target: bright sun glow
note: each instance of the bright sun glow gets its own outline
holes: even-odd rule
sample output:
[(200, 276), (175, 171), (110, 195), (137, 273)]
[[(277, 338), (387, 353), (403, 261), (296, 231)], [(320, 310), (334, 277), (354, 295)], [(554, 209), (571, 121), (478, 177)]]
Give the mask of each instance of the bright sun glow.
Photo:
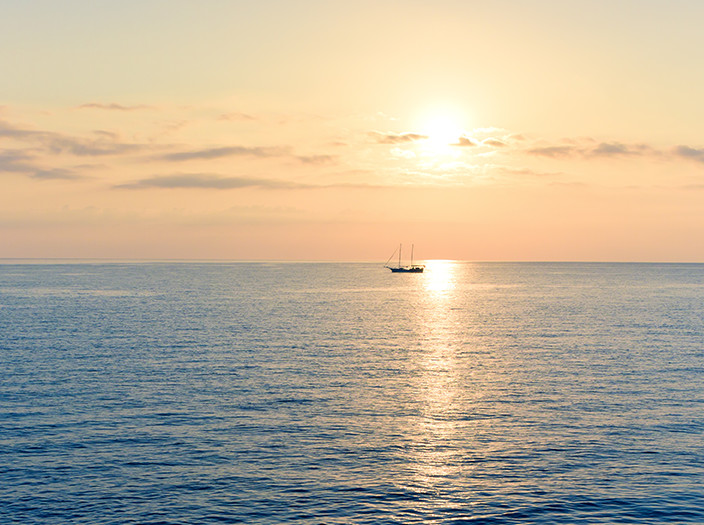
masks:
[(454, 261), (438, 260), (426, 261), (427, 271), (427, 278), (424, 280), (427, 291), (442, 294), (449, 292), (455, 287), (458, 269), (458, 265)]
[(453, 149), (452, 145), (457, 144), (460, 138), (463, 134), (463, 130), (459, 123), (457, 118), (448, 114), (436, 114), (426, 120), (422, 128), (422, 133), (428, 136), (427, 144), (434, 153), (446, 153)]

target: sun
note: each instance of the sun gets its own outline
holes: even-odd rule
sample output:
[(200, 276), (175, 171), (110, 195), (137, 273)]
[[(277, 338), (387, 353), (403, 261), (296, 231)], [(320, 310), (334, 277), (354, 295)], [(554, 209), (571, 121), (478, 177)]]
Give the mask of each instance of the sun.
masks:
[(445, 153), (453, 149), (452, 145), (457, 144), (460, 138), (464, 133), (463, 129), (460, 124), (458, 117), (450, 113), (437, 113), (426, 118), (421, 127), (422, 133), (428, 137), (427, 144), (430, 150), (434, 153)]

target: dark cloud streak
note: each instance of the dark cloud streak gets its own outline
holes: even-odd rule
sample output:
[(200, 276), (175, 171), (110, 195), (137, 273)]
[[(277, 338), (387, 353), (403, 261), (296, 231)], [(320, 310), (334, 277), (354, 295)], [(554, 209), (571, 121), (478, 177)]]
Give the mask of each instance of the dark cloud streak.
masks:
[(23, 129), (4, 121), (0, 121), (0, 137), (18, 138), (22, 138), (36, 136), (39, 132)]
[(427, 135), (409, 132), (401, 133), (397, 133), (389, 132), (385, 133), (374, 131), (369, 133), (375, 140), (375, 142), (382, 144), (399, 144), (416, 142), (422, 140), (429, 139)]
[(71, 170), (56, 168), (57, 169), (39, 170), (31, 174), (30, 177), (34, 179), (45, 180), (78, 180), (87, 178)]
[(593, 141), (589, 140), (583, 140), (581, 145), (576, 143), (536, 147), (527, 150), (528, 154), (539, 156), (554, 158), (564, 158), (580, 156), (584, 158), (623, 157), (634, 157), (639, 156), (660, 155), (652, 146), (641, 144), (630, 145), (616, 142), (603, 142), (599, 143), (595, 146)]
[(53, 153), (69, 153), (78, 156), (102, 156), (128, 153), (140, 151), (146, 147), (140, 144), (126, 143), (104, 140), (86, 140), (56, 135), (48, 138), (45, 142), (49, 150)]
[(224, 190), (242, 188), (283, 189), (299, 189), (311, 187), (306, 185), (284, 181), (246, 177), (226, 177), (214, 174), (202, 173), (192, 173), (188, 174), (179, 174), (155, 176), (143, 179), (130, 183), (113, 186), (118, 189), (141, 189), (158, 188), (162, 189), (195, 188)]
[(122, 154), (141, 150), (148, 146), (140, 144), (118, 142), (116, 134), (101, 130), (95, 134), (100, 138), (94, 139), (86, 139), (48, 131), (23, 129), (0, 121), (0, 136), (13, 138), (36, 144), (54, 154), (68, 153), (78, 156), (100, 156)]
[(332, 164), (336, 162), (337, 157), (329, 155), (311, 155), (307, 156), (303, 155), (296, 156), (297, 160), (304, 164), (313, 165), (321, 165)]
[(676, 147), (674, 151), (675, 155), (682, 158), (693, 160), (699, 162), (704, 163), (704, 148), (700, 149), (694, 148), (685, 145), (681, 145)]
[(25, 173), (33, 171), (35, 169), (32, 165), (27, 163), (34, 160), (34, 156), (20, 150), (6, 150), (0, 153), (0, 172)]
[(574, 155), (578, 150), (573, 146), (548, 146), (544, 147), (539, 147), (533, 148), (528, 150), (528, 153), (533, 155), (554, 158), (564, 157), (568, 157)]
[(220, 147), (178, 152), (158, 156), (157, 159), (166, 161), (175, 162), (194, 160), (207, 160), (232, 156), (251, 156), (263, 158), (281, 156), (287, 153), (286, 149), (280, 148), (246, 147), (240, 146), (233, 146), (229, 147)]
[(644, 144), (631, 145), (627, 145), (620, 143), (600, 143), (597, 147), (592, 149), (589, 153), (590, 156), (630, 156), (645, 155), (654, 153), (654, 149)]
[(21, 173), (33, 179), (42, 180), (74, 180), (85, 179), (86, 177), (71, 169), (59, 168), (44, 169), (36, 166), (36, 157), (21, 151), (13, 150), (6, 150), (0, 154), (0, 173)]
[(139, 190), (144, 189), (192, 189), (229, 190), (247, 188), (254, 188), (268, 190), (309, 190), (332, 189), (350, 189), (389, 188), (395, 186), (378, 185), (362, 183), (343, 183), (312, 185), (280, 180), (266, 179), (251, 177), (226, 176), (210, 173), (178, 173), (178, 174), (154, 176), (128, 183), (113, 186), (113, 189)]

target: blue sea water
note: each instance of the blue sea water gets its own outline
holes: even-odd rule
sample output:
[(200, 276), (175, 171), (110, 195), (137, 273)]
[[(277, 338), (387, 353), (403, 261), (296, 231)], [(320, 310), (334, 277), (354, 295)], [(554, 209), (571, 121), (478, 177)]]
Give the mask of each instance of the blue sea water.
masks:
[(375, 264), (297, 263), (0, 263), (0, 523), (43, 524), (117, 524), (314, 523), (338, 524), (481, 523), (704, 523), (704, 265), (655, 264), (481, 263), (430, 261), (425, 274), (393, 274)]

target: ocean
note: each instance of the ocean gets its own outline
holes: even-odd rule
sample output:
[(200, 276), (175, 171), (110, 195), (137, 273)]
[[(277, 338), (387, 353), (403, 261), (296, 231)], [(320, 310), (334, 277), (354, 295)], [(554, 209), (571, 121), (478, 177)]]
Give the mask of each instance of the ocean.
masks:
[(496, 263), (429, 261), (424, 274), (393, 274), (378, 264), (357, 263), (4, 262), (0, 268), (0, 524), (327, 524), (704, 523), (704, 264)]

